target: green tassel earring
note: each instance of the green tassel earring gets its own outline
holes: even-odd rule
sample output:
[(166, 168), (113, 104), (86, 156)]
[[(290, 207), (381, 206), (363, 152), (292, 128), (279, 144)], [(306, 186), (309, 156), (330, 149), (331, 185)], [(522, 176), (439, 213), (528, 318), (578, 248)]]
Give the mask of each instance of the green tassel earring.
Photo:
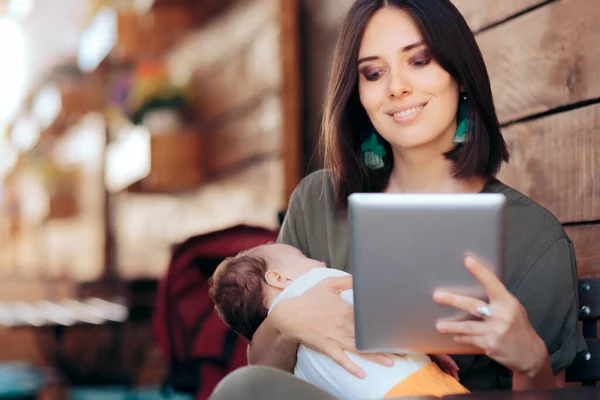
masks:
[(379, 136), (376, 131), (373, 131), (368, 140), (367, 140), (362, 143), (361, 150), (364, 155), (364, 161), (368, 168), (375, 170), (379, 169), (384, 167), (384, 163), (383, 158), (386, 154), (385, 148), (379, 139)]
[(460, 144), (465, 142), (468, 138), (468, 134), (470, 130), (471, 121), (469, 119), (469, 112), (466, 94), (461, 94), (461, 98), (459, 102), (458, 110), (457, 115), (457, 127), (455, 135), (453, 141), (456, 144)]

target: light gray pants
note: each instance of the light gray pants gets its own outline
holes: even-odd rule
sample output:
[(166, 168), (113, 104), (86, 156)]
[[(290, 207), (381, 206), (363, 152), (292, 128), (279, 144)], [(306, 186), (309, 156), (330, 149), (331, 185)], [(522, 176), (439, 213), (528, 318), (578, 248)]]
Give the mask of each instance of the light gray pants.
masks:
[(336, 399), (326, 392), (315, 386), (287, 372), (268, 367), (260, 366), (247, 366), (235, 370), (220, 381), (211, 395), (210, 400), (246, 400), (250, 399), (273, 400), (279, 400), (283, 399), (288, 400), (332, 400)]
[[(223, 379), (216, 387), (209, 400), (331, 400), (337, 399), (319, 388), (287, 372), (265, 366), (247, 366), (235, 370)], [(403, 397), (402, 400), (439, 400), (438, 398), (429, 396), (420, 396), (416, 397)]]

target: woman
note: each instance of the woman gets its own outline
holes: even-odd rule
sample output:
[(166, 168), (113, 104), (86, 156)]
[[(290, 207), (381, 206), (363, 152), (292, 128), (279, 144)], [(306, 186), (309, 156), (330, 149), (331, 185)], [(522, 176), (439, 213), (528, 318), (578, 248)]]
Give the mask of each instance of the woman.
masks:
[[(336, 50), (323, 123), (323, 131), (327, 169), (313, 174), (303, 180), (292, 196), (279, 240), (297, 247), (309, 256), (341, 269), (348, 269), (348, 243), (347, 196), (355, 192), (387, 192), (392, 193), (431, 192), (459, 193), (500, 192), (507, 197), (506, 287), (475, 258), (465, 259), (465, 265), (484, 286), (490, 299), (488, 305), (477, 299), (440, 292), (434, 294), (434, 300), (477, 315), (481, 320), (438, 325), (437, 329), (459, 341), (480, 347), (487, 356), (455, 356), (462, 384), (472, 391), (512, 388), (516, 390), (561, 386), (564, 381), (564, 370), (586, 346), (577, 326), (576, 269), (571, 242), (556, 219), (545, 209), (494, 178), (508, 154), (494, 109), (489, 79), (479, 48), (465, 21), (449, 0), (357, 0), (344, 22)], [(298, 342), (324, 353), (358, 376), (365, 374), (344, 355), (343, 349), (354, 350), (352, 308), (339, 299), (337, 293), (351, 286), (349, 281), (331, 279), (298, 298), (283, 302), (275, 309), (256, 332), (249, 350), (250, 363), (268, 365), (292, 371)], [(383, 355), (372, 355), (376, 361), (384, 364), (388, 361)]]

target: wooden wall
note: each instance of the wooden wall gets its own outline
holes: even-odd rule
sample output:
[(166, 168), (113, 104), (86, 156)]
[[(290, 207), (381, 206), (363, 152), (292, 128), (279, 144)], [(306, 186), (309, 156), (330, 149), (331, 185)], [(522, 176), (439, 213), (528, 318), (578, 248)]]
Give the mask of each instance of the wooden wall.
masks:
[[(288, 198), (300, 179), (299, 143), (301, 139), (298, 0), (227, 0), (221, 12), (183, 34), (181, 25), (173, 32), (165, 32), (168, 44), (159, 46), (163, 51), (149, 53), (166, 61), (173, 79), (189, 86), (192, 99), (192, 120), (189, 128), (204, 137), (205, 149), (201, 165), (207, 169), (207, 179), (194, 189), (183, 191), (144, 192), (139, 189), (116, 193), (112, 202), (117, 265), (107, 261), (124, 278), (157, 278), (163, 275), (169, 261), (171, 246), (190, 237), (239, 224), (246, 224), (275, 229), (279, 227), (279, 213), (286, 208)], [(8, 244), (0, 242), (0, 294), (8, 286), (6, 278), (93, 280), (102, 276), (104, 260), (104, 216), (102, 154), (90, 175), (82, 175), (81, 196), (86, 218), (72, 218), (48, 222), (41, 228), (36, 225)], [(132, 33), (135, 45), (125, 46), (127, 34), (113, 57), (121, 61), (130, 61), (120, 53), (138, 54), (138, 37)], [(226, 1), (196, 2), (186, 0), (192, 13), (195, 6), (206, 9)], [(182, 8), (175, 6), (166, 16), (181, 18)], [(144, 37), (146, 47), (152, 48), (158, 37)], [(0, 214), (0, 238), (7, 230)], [(102, 152), (105, 130), (102, 122), (100, 129)], [(158, 2), (168, 9), (171, 0)], [(87, 132), (98, 127), (86, 126), (80, 130)], [(39, 282), (32, 282), (31, 287), (38, 287)]]
[[(126, 192), (117, 193), (114, 199), (118, 264), (118, 273), (125, 278), (157, 278), (162, 276), (168, 264), (171, 245), (190, 236), (242, 223), (276, 229), (279, 225), (278, 212), (285, 209), (288, 196), (299, 181), (298, 144), (300, 134), (298, 38), (297, 33), (297, 2), (293, 0), (240, 0), (209, 24), (198, 28), (166, 55), (172, 76), (183, 81), (190, 80), (196, 106), (194, 114), (197, 126), (207, 140), (206, 162), (209, 172), (209, 182), (195, 190), (177, 193), (149, 194)], [(93, 240), (88, 232), (75, 229), (66, 223), (55, 223), (46, 227), (58, 255), (37, 254), (20, 247), (13, 250), (27, 255), (33, 265), (45, 256), (48, 260), (44, 264), (66, 262), (78, 273), (74, 279), (89, 280), (101, 273), (101, 265), (88, 265), (103, 258), (81, 244), (102, 242), (102, 237)], [(32, 268), (31, 280), (7, 280), (0, 272), (0, 296), (3, 301), (35, 301), (77, 296), (76, 283), (62, 278), (49, 281), (41, 281), (42, 267)], [(36, 329), (6, 329), (0, 326), (0, 360), (23, 360), (45, 365), (48, 361), (41, 350)], [(144, 365), (140, 367), (138, 383), (155, 385), (163, 379), (166, 365), (157, 348), (152, 348)], [(96, 190), (84, 187), (86, 196), (96, 205), (102, 197)], [(0, 246), (0, 266), (9, 255)], [(148, 325), (145, 332), (152, 336)], [(56, 237), (62, 232), (61, 241)]]
[[(512, 154), (511, 162), (501, 171), (499, 178), (532, 198), (547, 208), (560, 219), (575, 244), (580, 277), (600, 276), (600, 67), (600, 53), (597, 49), (600, 42), (600, 27), (596, 22), (600, 17), (600, 0), (452, 0), (464, 16), (474, 32), (485, 59), (491, 81), (495, 103), (504, 134)], [(318, 128), (334, 45), (341, 21), (354, 0), (333, 0), (326, 2), (303, 0), (305, 54), (308, 58), (304, 77), (313, 83), (306, 96), (307, 158), (312, 154), (317, 144)], [(310, 169), (319, 168), (322, 163), (313, 159)]]
[(206, 164), (210, 181), (196, 191), (174, 195), (120, 193), (117, 203), (117, 244), (119, 269), (124, 277), (159, 276), (167, 266), (170, 246), (192, 235), (204, 233), (242, 223), (278, 229), (278, 211), (285, 209), (288, 196), (299, 180), (297, 141), (299, 137), (298, 86), (297, 38), (295, 34), (297, 15), (294, 1), (266, 0), (237, 1), (233, 7), (208, 24), (196, 30), (169, 52), (167, 59), (172, 76), (179, 81), (190, 84), (194, 99), (194, 122), (206, 140)]
[(488, 0), (453, 0), (474, 30), (488, 67), (497, 110), (504, 134), (512, 152), (512, 160), (502, 171), (499, 178), (523, 192), (547, 208), (563, 222), (575, 245), (580, 277), (600, 276), (600, 70), (598, 66), (600, 54), (595, 50), (600, 39), (600, 29), (596, 23), (600, 15), (600, 1), (561, 0), (557, 1), (516, 0), (503, 2)]

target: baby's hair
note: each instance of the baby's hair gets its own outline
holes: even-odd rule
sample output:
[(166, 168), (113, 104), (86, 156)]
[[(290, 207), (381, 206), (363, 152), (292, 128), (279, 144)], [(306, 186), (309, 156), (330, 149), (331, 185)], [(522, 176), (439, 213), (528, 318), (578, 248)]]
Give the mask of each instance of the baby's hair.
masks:
[(266, 283), (265, 276), (268, 269), (267, 261), (250, 250), (227, 258), (219, 264), (210, 280), (210, 286), (209, 293), (215, 305), (217, 312), (223, 321), (233, 330), (250, 341), (254, 333), (268, 315), (268, 309), (264, 306), (265, 292), (264, 288)]

